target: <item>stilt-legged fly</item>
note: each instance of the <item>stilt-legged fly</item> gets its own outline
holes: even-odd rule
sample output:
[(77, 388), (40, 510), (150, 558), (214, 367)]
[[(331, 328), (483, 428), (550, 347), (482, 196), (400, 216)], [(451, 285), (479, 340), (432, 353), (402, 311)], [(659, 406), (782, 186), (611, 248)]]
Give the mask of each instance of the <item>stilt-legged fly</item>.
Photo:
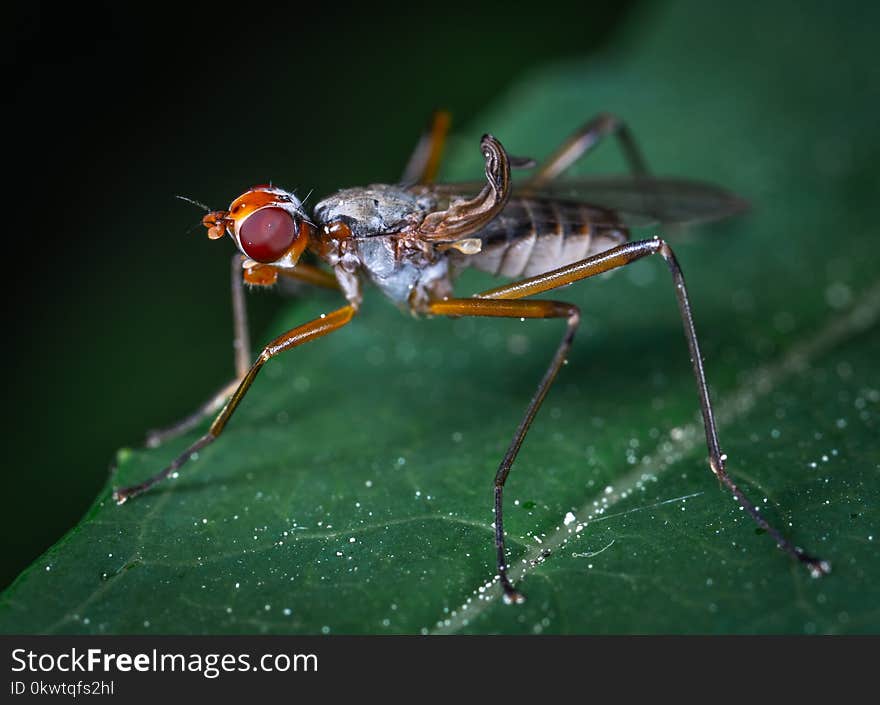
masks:
[[(218, 438), (263, 366), (276, 355), (339, 329), (352, 321), (361, 306), (363, 282), (371, 282), (399, 307), (416, 315), (565, 319), (565, 333), (518, 426), (494, 478), (495, 538), (498, 575), (508, 603), (524, 599), (508, 579), (503, 522), (503, 488), (528, 430), (568, 354), (580, 318), (577, 306), (563, 302), (527, 298), (659, 253), (671, 274), (699, 396), (711, 471), (762, 529), (815, 576), (830, 572), (829, 564), (799, 549), (768, 523), (728, 475), (716, 431), (716, 425), (684, 278), (672, 249), (662, 238), (630, 241), (629, 226), (689, 223), (733, 215), (744, 208), (744, 201), (715, 186), (693, 181), (652, 177), (625, 123), (606, 113), (586, 123), (542, 164), (510, 156), (498, 140), (487, 133), (479, 143), (485, 162), (485, 182), (475, 184), (433, 184), (448, 126), (448, 115), (439, 112), (417, 145), (399, 185), (378, 184), (342, 190), (317, 203), (309, 216), (297, 196), (273, 185), (258, 185), (244, 192), (225, 210), (207, 212), (203, 219), (211, 240), (230, 235), (238, 250), (231, 262), (237, 377), (188, 418), (170, 428), (150, 433), (147, 445), (154, 446), (197, 425), (205, 417), (220, 410), (207, 432), (160, 472), (142, 483), (116, 490), (113, 497), (120, 504), (150, 488), (178, 470), (192, 455)], [(289, 331), (269, 343), (251, 362), (242, 283), (270, 287), (283, 277), (342, 292), (346, 305)], [(610, 134), (617, 137), (632, 174), (628, 177), (583, 180), (559, 178), (569, 167)], [(458, 272), (470, 266), (514, 281), (464, 299), (455, 296), (452, 286)], [(513, 184), (511, 169), (532, 170), (528, 178)], [(327, 268), (300, 260), (305, 251), (311, 252)]]

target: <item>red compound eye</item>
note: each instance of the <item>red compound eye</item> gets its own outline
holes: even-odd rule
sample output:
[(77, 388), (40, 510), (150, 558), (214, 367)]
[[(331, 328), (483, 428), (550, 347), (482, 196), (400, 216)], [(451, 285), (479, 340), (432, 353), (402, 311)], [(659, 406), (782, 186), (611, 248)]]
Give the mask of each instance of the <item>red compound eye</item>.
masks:
[(240, 227), (239, 236), (242, 249), (249, 257), (258, 262), (266, 263), (273, 262), (281, 257), (292, 245), (298, 234), (298, 228), (292, 216), (285, 209), (274, 207), (265, 207), (251, 214)]

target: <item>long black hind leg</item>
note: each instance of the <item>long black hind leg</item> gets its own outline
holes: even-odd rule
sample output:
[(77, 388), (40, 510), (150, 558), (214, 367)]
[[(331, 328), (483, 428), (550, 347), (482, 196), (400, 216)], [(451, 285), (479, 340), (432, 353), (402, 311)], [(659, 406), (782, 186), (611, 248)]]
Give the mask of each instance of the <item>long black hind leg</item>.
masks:
[(717, 478), (733, 495), (744, 510), (775, 540), (779, 547), (806, 567), (815, 578), (828, 573), (831, 568), (828, 562), (805, 552), (790, 541), (765, 520), (757, 508), (736, 485), (725, 468), (726, 455), (722, 453), (717, 434), (716, 423), (683, 274), (673, 251), (664, 240), (656, 238), (624, 244), (597, 255), (549, 272), (483, 292), (470, 299), (452, 299), (432, 302), (427, 309), (429, 313), (452, 316), (481, 316), (539, 318), (567, 317), (569, 324), (565, 335), (518, 427), (498, 470), (495, 480), (496, 542), (499, 575), (507, 602), (519, 602), (523, 598), (508, 579), (504, 540), (502, 496), (504, 486), (519, 450), (541, 404), (566, 357), (578, 322), (578, 310), (573, 305), (549, 301), (515, 301), (627, 265), (649, 255), (660, 254), (666, 262), (671, 274), (698, 392), (699, 402), (705, 433), (710, 468)]
[(830, 563), (809, 554), (793, 544), (765, 520), (757, 508), (736, 485), (725, 469), (726, 456), (721, 450), (717, 434), (716, 424), (690, 304), (682, 271), (670, 246), (659, 238), (623, 244), (597, 255), (561, 268), (481, 293), (477, 297), (491, 300), (504, 299), (518, 299), (544, 292), (629, 264), (648, 255), (660, 254), (666, 262), (671, 274), (697, 387), (706, 440), (710, 468), (721, 483), (730, 490), (740, 505), (776, 542), (781, 549), (806, 566), (814, 578), (830, 572)]
[(522, 594), (515, 589), (508, 576), (503, 517), (503, 490), (512, 466), (528, 430), (567, 356), (579, 322), (580, 315), (577, 307), (567, 303), (543, 300), (516, 301), (512, 300), (471, 298), (438, 300), (430, 303), (427, 309), (430, 314), (450, 316), (471, 316), (532, 319), (567, 318), (567, 327), (552, 359), (531, 400), (496, 473), (494, 482), (495, 540), (498, 573), (506, 603), (521, 603), (524, 599)]

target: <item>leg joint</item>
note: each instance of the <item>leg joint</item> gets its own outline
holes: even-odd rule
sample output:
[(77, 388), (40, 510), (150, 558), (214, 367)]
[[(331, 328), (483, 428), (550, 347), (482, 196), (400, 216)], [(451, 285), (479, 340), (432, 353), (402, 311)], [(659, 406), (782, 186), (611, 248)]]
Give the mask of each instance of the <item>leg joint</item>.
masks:
[(578, 325), (580, 317), (580, 310), (576, 305), (565, 302), (554, 301), (553, 304), (552, 312), (555, 317), (566, 318), (570, 327), (575, 327)]
[(657, 237), (654, 240), (656, 244), (656, 251), (660, 253), (667, 261), (671, 260), (675, 260), (675, 256), (671, 248), (667, 242), (663, 238)]
[(623, 121), (616, 114), (608, 112), (601, 112), (594, 117), (593, 124), (599, 125), (599, 129), (604, 132), (611, 133), (619, 129), (623, 125)]

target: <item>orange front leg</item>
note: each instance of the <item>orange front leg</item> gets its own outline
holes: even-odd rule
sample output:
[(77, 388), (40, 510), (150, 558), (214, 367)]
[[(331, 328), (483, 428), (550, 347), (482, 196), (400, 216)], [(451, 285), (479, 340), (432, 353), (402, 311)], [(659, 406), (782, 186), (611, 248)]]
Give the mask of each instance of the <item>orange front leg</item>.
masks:
[(320, 268), (301, 262), (294, 269), (278, 269), (272, 266), (259, 264), (247, 269), (242, 269), (242, 255), (237, 253), (232, 257), (231, 282), (234, 333), (235, 377), (218, 390), (215, 394), (192, 413), (171, 426), (147, 431), (146, 446), (153, 448), (192, 429), (205, 419), (219, 410), (241, 382), (251, 366), (251, 348), (243, 283), (255, 286), (273, 286), (280, 275), (312, 285), (338, 291), (339, 286), (334, 275)]
[(219, 437), (264, 364), (281, 353), (337, 330), (350, 322), (356, 311), (350, 304), (289, 331), (267, 345), (244, 376), (206, 433), (176, 458), (171, 464), (155, 475), (138, 484), (118, 489), (113, 492), (114, 499), (119, 505), (144, 492), (165, 479), (186, 463), (194, 453), (207, 446)]

